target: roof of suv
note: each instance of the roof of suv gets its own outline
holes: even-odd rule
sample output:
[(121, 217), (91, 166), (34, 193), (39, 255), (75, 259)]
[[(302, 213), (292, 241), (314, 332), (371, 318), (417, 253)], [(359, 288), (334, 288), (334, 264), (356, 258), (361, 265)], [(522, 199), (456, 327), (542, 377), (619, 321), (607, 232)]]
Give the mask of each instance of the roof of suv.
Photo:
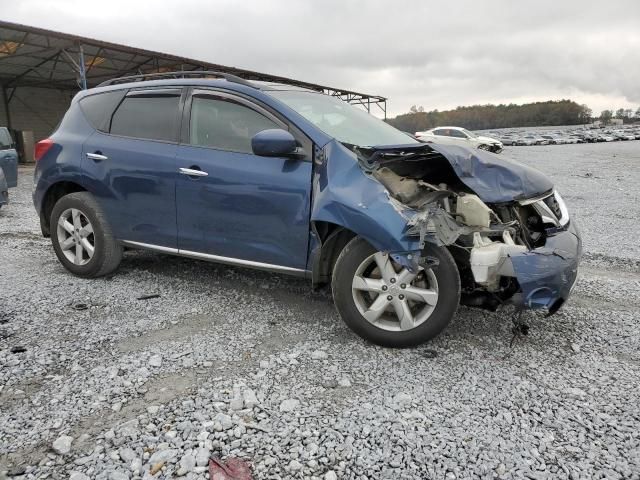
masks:
[(194, 72), (198, 75), (191, 75), (192, 72), (175, 72), (177, 73), (144, 75), (118, 78), (106, 81), (93, 88), (82, 91), (80, 97), (101, 91), (135, 88), (170, 86), (195, 86), (222, 87), (233, 90), (246, 92), (251, 90), (268, 91), (281, 91), (292, 90), (323, 94), (324, 92), (303, 86), (282, 83), (261, 81), (249, 81), (233, 75), (215, 72)]
[[(177, 72), (171, 72), (137, 75), (114, 78), (101, 83), (96, 88), (118, 85), (123, 85), (128, 87), (132, 84), (137, 85), (141, 84), (148, 85), (189, 85), (206, 83), (218, 86), (222, 81), (244, 86), (260, 90), (290, 90), (305, 91), (323, 93), (323, 91), (303, 82), (299, 84), (291, 83), (283, 83), (272, 81), (252, 81), (232, 74), (215, 71), (179, 71)], [(197, 83), (190, 83), (193, 79)]]
[(250, 84), (243, 84), (228, 81), (224, 79), (214, 78), (177, 78), (175, 79), (167, 79), (135, 81), (110, 85), (101, 85), (85, 90), (79, 92), (78, 98), (104, 91), (136, 88), (137, 89), (149, 87), (178, 87), (182, 86), (207, 87), (217, 87), (242, 92), (249, 93), (252, 91), (284, 91), (288, 90), (303, 91), (320, 94), (325, 93), (316, 90), (290, 85), (261, 82), (253, 82)]

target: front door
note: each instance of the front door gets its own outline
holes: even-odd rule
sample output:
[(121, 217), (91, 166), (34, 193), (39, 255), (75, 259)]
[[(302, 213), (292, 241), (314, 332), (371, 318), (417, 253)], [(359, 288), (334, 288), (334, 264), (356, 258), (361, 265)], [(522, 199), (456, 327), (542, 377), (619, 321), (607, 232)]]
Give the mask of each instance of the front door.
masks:
[(261, 130), (276, 128), (288, 128), (286, 124), (259, 106), (243, 98), (212, 90), (195, 90), (185, 105), (183, 144), (178, 147), (177, 164), (179, 173), (176, 185), (178, 247), (183, 253), (198, 252), (216, 257), (220, 260), (236, 260), (268, 266), (283, 267), (303, 270), (306, 266), (309, 235), (309, 222), (312, 164), (309, 159), (270, 158), (253, 155), (251, 147), (251, 137)]

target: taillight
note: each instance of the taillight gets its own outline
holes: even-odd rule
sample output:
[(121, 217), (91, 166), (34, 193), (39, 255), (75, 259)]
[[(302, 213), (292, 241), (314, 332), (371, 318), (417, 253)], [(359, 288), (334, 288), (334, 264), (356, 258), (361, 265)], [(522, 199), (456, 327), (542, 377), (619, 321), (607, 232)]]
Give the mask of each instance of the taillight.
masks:
[(47, 152), (54, 144), (53, 140), (49, 138), (37, 142), (35, 147), (35, 151), (34, 158), (35, 156), (35, 161), (39, 161)]

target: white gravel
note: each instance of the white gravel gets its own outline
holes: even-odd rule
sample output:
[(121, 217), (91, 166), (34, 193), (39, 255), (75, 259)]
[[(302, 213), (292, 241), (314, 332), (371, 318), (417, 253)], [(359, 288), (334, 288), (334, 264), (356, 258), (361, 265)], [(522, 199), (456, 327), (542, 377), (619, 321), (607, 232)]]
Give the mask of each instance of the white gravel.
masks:
[[(553, 176), (585, 235), (586, 256), (573, 299), (553, 318), (530, 317), (531, 333), (512, 347), (509, 315), (461, 308), (452, 325), (438, 339), (421, 348), (391, 351), (364, 343), (342, 325), (326, 292), (313, 293), (303, 280), (143, 252), (128, 252), (117, 275), (89, 282), (67, 274), (55, 258), (49, 241), (40, 237), (38, 223), (30, 200), (31, 170), (21, 168), (19, 188), (11, 190), (12, 204), (0, 210), (0, 476), (65, 479), (208, 478), (206, 463), (209, 455), (242, 457), (251, 464), (256, 478), (366, 479), (479, 478), (640, 478), (640, 201), (640, 142), (505, 149), (504, 155), (524, 160)], [(160, 294), (160, 298), (136, 300), (146, 294)]]

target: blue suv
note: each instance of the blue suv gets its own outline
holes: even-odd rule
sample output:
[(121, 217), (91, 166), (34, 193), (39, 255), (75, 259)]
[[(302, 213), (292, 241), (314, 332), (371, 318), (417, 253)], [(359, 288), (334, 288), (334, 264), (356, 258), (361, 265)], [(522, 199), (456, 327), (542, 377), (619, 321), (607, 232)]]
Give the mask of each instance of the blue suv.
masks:
[(87, 279), (112, 273), (119, 265), (125, 248), (145, 249), (210, 261), (269, 270), (308, 278), (314, 287), (330, 283), (338, 313), (353, 331), (376, 344), (397, 347), (415, 345), (436, 336), (452, 319), (459, 303), (491, 309), (510, 303), (518, 309), (544, 309), (553, 314), (568, 297), (576, 278), (582, 242), (562, 199), (549, 179), (535, 170), (484, 151), (421, 142), (361, 110), (334, 97), (290, 85), (252, 82), (230, 75), (212, 72), (180, 73), (117, 79), (77, 94), (56, 132), (37, 145), (34, 200), (44, 236), (50, 236), (56, 255), (67, 270)]

